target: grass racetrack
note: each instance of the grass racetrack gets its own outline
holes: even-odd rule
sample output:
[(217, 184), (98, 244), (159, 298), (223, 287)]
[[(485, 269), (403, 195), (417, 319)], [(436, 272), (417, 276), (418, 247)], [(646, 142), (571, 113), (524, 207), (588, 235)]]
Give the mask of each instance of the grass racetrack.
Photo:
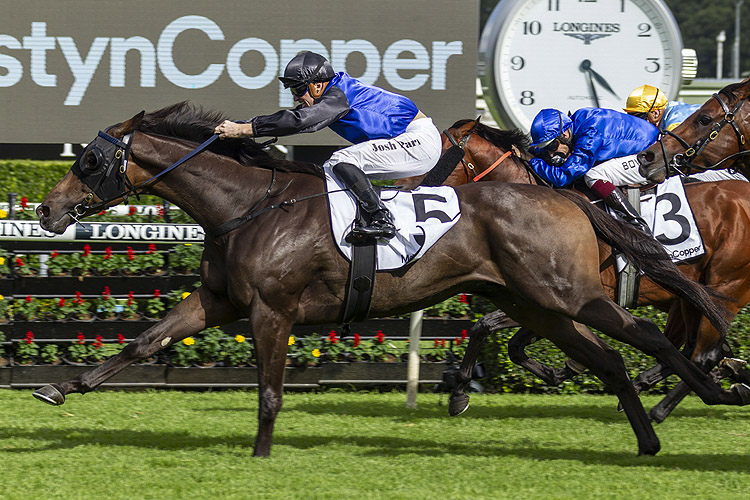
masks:
[[(447, 395), (419, 394), (417, 410), (405, 409), (405, 393), (358, 393), (352, 392), (288, 393), (277, 422), (271, 459), (252, 458), (257, 416), (257, 392), (251, 391), (192, 392), (163, 391), (129, 392), (106, 391), (70, 396), (64, 407), (50, 407), (33, 399), (30, 391), (0, 390), (0, 454), (2, 458), (1, 499), (340, 499), (750, 499), (750, 407), (709, 407), (691, 395), (664, 423), (655, 427), (663, 448), (656, 457), (637, 457), (636, 441), (624, 414), (616, 412), (616, 399), (611, 396), (523, 395), (473, 395), (470, 408), (462, 417), (447, 417)], [(659, 398), (643, 397), (645, 406), (651, 408)]]

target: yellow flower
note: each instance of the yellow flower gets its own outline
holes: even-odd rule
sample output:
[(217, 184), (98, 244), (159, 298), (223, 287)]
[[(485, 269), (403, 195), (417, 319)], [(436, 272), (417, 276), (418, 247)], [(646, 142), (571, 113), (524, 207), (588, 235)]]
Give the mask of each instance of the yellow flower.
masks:
[(191, 295), (191, 292), (183, 292), (181, 296), (182, 300), (186, 299), (187, 297)]
[(196, 344), (194, 338), (190, 337), (188, 337), (182, 340), (183, 344), (188, 346)]
[(4, 257), (0, 257), (0, 265), (4, 265), (5, 263), (5, 259)]
[(316, 348), (316, 349), (313, 350), (311, 354), (312, 354), (313, 357), (317, 358), (321, 356), (321, 354), (320, 350)]
[(245, 342), (246, 338), (244, 336), (237, 334), (235, 337), (236, 342), (241, 343)]
[(184, 243), (185, 246), (190, 246), (193, 244), (189, 243)]
[(288, 345), (290, 346), (295, 344), (296, 341), (295, 340), (294, 336), (290, 336), (288, 341)]
[(6, 210), (0, 209), (0, 218), (6, 218), (8, 214)]
[(3, 295), (0, 294), (0, 301), (4, 300), (5, 299)]

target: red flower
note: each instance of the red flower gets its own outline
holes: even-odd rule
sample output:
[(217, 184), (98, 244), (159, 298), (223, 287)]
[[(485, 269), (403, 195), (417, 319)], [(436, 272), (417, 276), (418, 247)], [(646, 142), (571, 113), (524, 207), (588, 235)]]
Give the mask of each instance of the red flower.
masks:
[(119, 344), (125, 343), (125, 338), (122, 334), (118, 334), (117, 336), (117, 340)]
[(90, 255), (91, 251), (91, 247), (89, 244), (85, 244), (83, 248), (83, 257), (87, 257)]
[(357, 333), (354, 334), (353, 343), (353, 347), (358, 347), (360, 343), (360, 335)]
[(384, 342), (384, 338), (385, 336), (382, 331), (383, 330), (378, 330), (377, 334), (376, 334), (375, 338), (377, 341), (377, 342), (382, 344)]
[(102, 339), (103, 339), (101, 335), (97, 335), (95, 338), (95, 340), (92, 345), (94, 348), (95, 349), (100, 349), (103, 345)]
[(328, 341), (333, 344), (337, 343), (338, 341), (335, 330), (331, 330), (329, 333), (328, 337)]
[(134, 292), (132, 291), (130, 291), (128, 295), (128, 299), (127, 304), (128, 306), (132, 306), (134, 303)]
[(462, 342), (462, 339), (460, 338), (456, 338), (454, 342), (456, 346), (460, 346)]
[(440, 340), (436, 338), (435, 340), (434, 338), (434, 347), (439, 347), (440, 344)]
[(74, 299), (73, 300), (74, 303), (79, 305), (84, 303), (84, 300), (80, 291), (76, 291), (76, 294)]
[(105, 256), (103, 257), (106, 261), (106, 259), (110, 259), (112, 256), (112, 250), (111, 245), (110, 247), (106, 247), (105, 252)]
[(127, 249), (127, 253), (128, 259), (132, 261), (133, 260), (135, 259), (135, 253), (131, 246), (130, 248), (128, 245)]
[(103, 210), (98, 213), (98, 215), (102, 215), (106, 214), (107, 209), (106, 211), (106, 209)]
[(79, 344), (84, 344), (85, 342), (85, 337), (83, 333), (82, 332), (78, 332), (77, 337), (77, 341), (75, 341)]
[(34, 298), (30, 295), (29, 295), (25, 297), (25, 303), (30, 303), (33, 299)]
[(64, 307), (66, 302), (64, 298), (60, 298), (58, 305), (60, 308)]
[(21, 258), (20, 257), (16, 257), (15, 261), (15, 265), (21, 267), (25, 266), (25, 264)]
[(136, 207), (134, 206), (130, 206), (129, 209), (128, 216), (136, 214)]
[(465, 304), (469, 304), (469, 303), (467, 295), (468, 294), (462, 293), (459, 296), (459, 300), (460, 302)]
[(464, 340), (468, 338), (468, 334), (466, 329), (465, 329), (461, 331), (461, 339)]
[(32, 331), (28, 331), (25, 336), (24, 341), (26, 344), (30, 344), (33, 342), (34, 338)]
[(159, 298), (160, 296), (160, 291), (159, 289), (155, 289), (154, 292), (154, 298)]
[(445, 339), (441, 339), (441, 347), (446, 347), (446, 341)]
[(28, 207), (28, 198), (24, 196), (25, 197), (22, 197), (20, 201), (22, 209), (22, 210), (26, 210)]
[(165, 213), (163, 208), (160, 203), (155, 206), (157, 207), (158, 215), (161, 218), (163, 218)]
[(105, 298), (109, 298), (110, 294), (110, 290), (109, 286), (105, 286), (103, 292), (102, 291), (102, 296)]
[(50, 258), (54, 259), (55, 258), (59, 256), (59, 254), (57, 250), (55, 250), (50, 254)]
[(150, 243), (147, 250), (146, 254), (151, 254), (155, 252), (156, 250), (156, 245), (152, 243)]

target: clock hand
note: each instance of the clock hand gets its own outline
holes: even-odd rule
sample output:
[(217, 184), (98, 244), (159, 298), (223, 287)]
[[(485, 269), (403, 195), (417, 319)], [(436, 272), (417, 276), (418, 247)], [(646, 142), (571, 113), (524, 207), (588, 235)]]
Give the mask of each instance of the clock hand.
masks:
[(610, 86), (606, 80), (602, 77), (597, 72), (592, 69), (590, 69), (590, 73), (599, 84), (607, 90), (613, 95), (617, 98), (619, 99), (619, 97)]
[(593, 102), (595, 107), (600, 107), (598, 96), (593, 81), (592, 71), (590, 67), (590, 61), (586, 59), (580, 64), (579, 69), (580, 71), (585, 73), (587, 77), (587, 81), (590, 94), (592, 96)]

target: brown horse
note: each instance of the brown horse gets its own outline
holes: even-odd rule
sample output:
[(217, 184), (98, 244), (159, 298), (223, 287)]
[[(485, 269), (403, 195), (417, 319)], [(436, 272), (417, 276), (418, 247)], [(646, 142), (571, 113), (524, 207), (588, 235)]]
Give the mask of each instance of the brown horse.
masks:
[[(288, 339), (293, 324), (318, 324), (335, 322), (341, 313), (349, 267), (332, 240), (323, 178), (319, 167), (271, 158), (255, 141), (220, 141), (179, 168), (171, 169), (201, 141), (210, 138), (223, 117), (181, 103), (144, 116), (143, 112), (100, 133), (37, 209), (43, 229), (59, 233), (80, 218), (100, 212), (102, 206), (116, 204), (137, 191), (158, 195), (181, 207), (206, 230), (205, 248), (200, 270), (202, 285), (161, 320), (137, 337), (121, 353), (73, 379), (39, 388), (33, 395), (49, 404), (63, 404), (67, 394), (88, 392), (129, 365), (208, 327), (249, 318), (258, 361), (259, 399), (258, 426), (254, 455), (269, 456), (275, 419), (281, 407)], [(635, 230), (604, 216), (575, 194), (557, 195), (537, 186), (488, 183), (457, 187), (462, 213), (455, 226), (420, 259), (399, 270), (377, 274), (370, 313), (374, 317), (401, 314), (429, 306), (467, 289), (484, 296), (520, 323), (546, 336), (569, 356), (589, 368), (617, 395), (636, 434), (640, 453), (655, 454), (660, 443), (628, 378), (621, 356), (583, 325), (588, 325), (657, 357), (686, 381), (707, 404), (750, 404), (750, 389), (739, 385), (724, 391), (671, 345), (651, 321), (634, 317), (609, 299), (599, 283), (598, 248), (593, 226), (652, 274), (661, 277), (662, 284), (688, 297), (721, 329), (728, 327), (722, 307), (713, 302), (705, 288), (685, 278), (667, 258), (659, 245), (642, 242)]]
[(673, 130), (665, 135), (655, 144), (637, 156), (641, 164), (640, 170), (642, 175), (653, 182), (663, 182), (666, 177), (680, 174), (685, 175), (708, 170), (732, 168), (750, 177), (750, 153), (746, 139), (750, 130), (750, 107), (745, 105), (750, 96), (750, 77), (742, 82), (728, 85), (711, 97), (705, 104)]
[[(739, 181), (697, 182), (687, 184), (685, 188), (706, 248), (705, 255), (679, 264), (679, 269), (688, 276), (733, 299), (725, 304), (732, 318), (750, 301), (750, 257), (743, 250), (750, 241), (750, 183)], [(527, 136), (516, 130), (501, 130), (481, 124), (478, 120), (461, 120), (443, 133), (444, 150), (454, 142), (461, 144), (465, 152), (464, 163), (457, 166), (444, 183), (453, 186), (480, 180), (523, 183), (543, 183), (532, 172), (525, 161), (529, 158)], [(726, 356), (733, 357), (723, 335), (692, 306), (648, 279), (642, 279), (638, 306), (651, 305), (669, 313), (664, 333), (676, 346), (686, 344), (684, 352), (705, 371), (711, 370)], [(536, 338), (529, 329), (521, 329), (508, 344), (511, 359), (554, 386), (576, 374), (581, 369), (573, 363), (560, 370), (553, 369), (528, 358), (523, 349)], [(649, 412), (653, 421), (662, 422), (690, 390), (684, 384), (680, 384)], [(610, 246), (601, 243), (600, 264), (602, 284), (609, 295), (614, 296), (615, 274)], [(641, 374), (634, 382), (637, 392), (649, 389), (671, 373), (663, 367), (658, 366)], [(741, 382), (750, 383), (750, 374), (735, 360), (727, 359), (713, 376), (731, 376)], [(467, 355), (462, 372), (464, 385), (475, 360)], [(403, 182), (407, 185), (419, 185), (420, 178), (414, 177)], [(454, 396), (465, 401), (465, 395), (461, 395), (462, 384)], [(479, 353), (477, 347), (469, 352)]]

